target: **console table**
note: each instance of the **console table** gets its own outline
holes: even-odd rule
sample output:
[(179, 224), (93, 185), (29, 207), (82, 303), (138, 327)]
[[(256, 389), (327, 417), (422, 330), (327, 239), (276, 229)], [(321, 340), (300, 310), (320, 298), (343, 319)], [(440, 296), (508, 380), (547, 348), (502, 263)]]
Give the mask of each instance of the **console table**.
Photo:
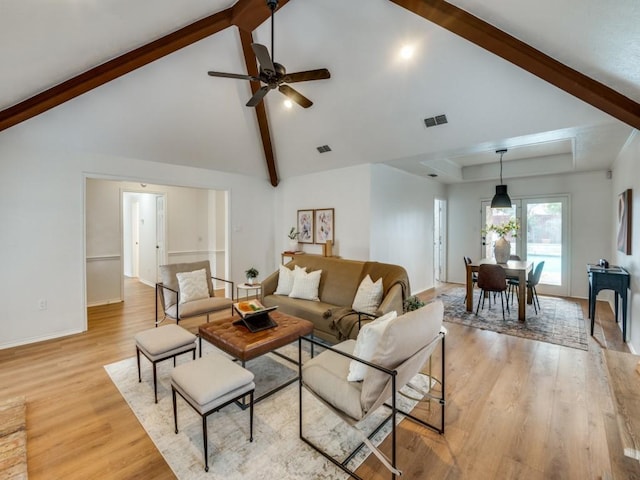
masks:
[(587, 271), (589, 278), (589, 317), (591, 320), (591, 334), (593, 337), (594, 329), (596, 299), (598, 292), (602, 290), (612, 290), (616, 292), (615, 299), (615, 321), (618, 322), (618, 307), (619, 297), (622, 297), (622, 333), (623, 341), (626, 342), (627, 306), (627, 292), (630, 287), (630, 278), (629, 274), (624, 268), (617, 266), (611, 266), (607, 268), (592, 264), (587, 264)]

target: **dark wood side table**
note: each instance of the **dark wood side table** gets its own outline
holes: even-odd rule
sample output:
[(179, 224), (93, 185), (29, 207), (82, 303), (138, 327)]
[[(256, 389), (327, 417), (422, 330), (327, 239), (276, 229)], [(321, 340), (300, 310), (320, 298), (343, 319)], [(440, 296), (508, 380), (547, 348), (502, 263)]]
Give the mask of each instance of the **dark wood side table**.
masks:
[(630, 286), (630, 275), (624, 268), (617, 266), (611, 266), (607, 268), (592, 264), (587, 264), (587, 271), (589, 278), (589, 317), (591, 320), (591, 334), (593, 337), (596, 305), (596, 298), (599, 291), (604, 290), (612, 290), (616, 292), (615, 299), (615, 321), (618, 322), (618, 312), (619, 296), (622, 300), (622, 333), (623, 341), (626, 342), (627, 310), (627, 293)]

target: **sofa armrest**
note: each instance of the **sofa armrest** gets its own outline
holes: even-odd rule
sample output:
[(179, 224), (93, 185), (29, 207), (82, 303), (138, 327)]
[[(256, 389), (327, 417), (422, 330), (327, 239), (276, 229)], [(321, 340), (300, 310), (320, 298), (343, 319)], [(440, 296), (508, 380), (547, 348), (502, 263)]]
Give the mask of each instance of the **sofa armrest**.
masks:
[(376, 312), (376, 316), (381, 316), (394, 310), (396, 311), (398, 315), (402, 315), (404, 312), (402, 292), (402, 287), (398, 284), (391, 287), (378, 308)]
[(261, 283), (261, 301), (265, 296), (272, 295), (276, 291), (278, 283), (279, 275), (279, 270), (277, 270), (264, 279)]

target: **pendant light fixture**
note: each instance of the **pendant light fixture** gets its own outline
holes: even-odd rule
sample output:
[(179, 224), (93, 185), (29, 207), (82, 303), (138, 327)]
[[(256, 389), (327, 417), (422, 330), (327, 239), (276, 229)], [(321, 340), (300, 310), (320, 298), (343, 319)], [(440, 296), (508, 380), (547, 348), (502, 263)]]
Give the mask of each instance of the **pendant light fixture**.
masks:
[(503, 156), (507, 151), (507, 149), (500, 149), (495, 152), (500, 155), (500, 185), (496, 185), (495, 190), (496, 192), (491, 202), (491, 208), (511, 208), (512, 205), (511, 200), (507, 193), (507, 185), (503, 185), (502, 174), (502, 162)]

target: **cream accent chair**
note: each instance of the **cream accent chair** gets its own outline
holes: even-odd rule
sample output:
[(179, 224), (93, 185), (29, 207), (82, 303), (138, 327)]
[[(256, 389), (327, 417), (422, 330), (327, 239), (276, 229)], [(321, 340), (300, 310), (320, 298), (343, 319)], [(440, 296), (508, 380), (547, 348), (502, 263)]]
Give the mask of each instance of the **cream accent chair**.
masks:
[[(233, 300), (234, 282), (216, 277), (212, 277), (209, 260), (196, 262), (170, 264), (160, 266), (160, 272), (162, 281), (156, 284), (156, 326), (167, 318), (174, 319), (178, 325), (180, 320), (203, 315), (207, 315), (207, 323), (210, 319), (208, 314), (229, 308), (233, 315)], [(209, 297), (180, 304), (180, 298), (179, 284), (176, 274), (183, 272), (190, 272), (205, 268)], [(214, 292), (212, 279), (231, 284), (231, 298), (213, 296)], [(162, 318), (158, 321), (159, 313), (158, 304), (162, 311)]]
[[(396, 415), (399, 413), (444, 435), (445, 384), (445, 338), (446, 330), (442, 325), (444, 309), (442, 301), (436, 301), (423, 307), (400, 316), (387, 325), (369, 363), (352, 355), (357, 342), (351, 338), (333, 347), (327, 347), (313, 338), (301, 337), (300, 347), (304, 341), (327, 348), (323, 352), (300, 367), (300, 430), (300, 438), (348, 474), (357, 479), (361, 478), (348, 468), (347, 464), (364, 445), (368, 446), (391, 472), (393, 478), (401, 474), (396, 465)], [(335, 413), (346, 423), (353, 426), (381, 407), (390, 408), (390, 414), (368, 437), (362, 432), (363, 442), (342, 461), (332, 457), (303, 435), (303, 428), (322, 428), (322, 425), (305, 425), (303, 421), (303, 387)], [(441, 409), (440, 426), (436, 426), (399, 409), (395, 400), (399, 391), (406, 386), (413, 393), (409, 396), (404, 389), (402, 394), (417, 400), (434, 400), (440, 403)], [(392, 452), (389, 460), (369, 440), (389, 419), (391, 423)], [(369, 366), (362, 382), (355, 382), (347, 380), (352, 359)], [(431, 357), (439, 344), (441, 346), (439, 381), (431, 375)], [(429, 391), (422, 391), (411, 382), (416, 375), (426, 375), (426, 381)], [(421, 371), (428, 362), (429, 368), (428, 375)]]

